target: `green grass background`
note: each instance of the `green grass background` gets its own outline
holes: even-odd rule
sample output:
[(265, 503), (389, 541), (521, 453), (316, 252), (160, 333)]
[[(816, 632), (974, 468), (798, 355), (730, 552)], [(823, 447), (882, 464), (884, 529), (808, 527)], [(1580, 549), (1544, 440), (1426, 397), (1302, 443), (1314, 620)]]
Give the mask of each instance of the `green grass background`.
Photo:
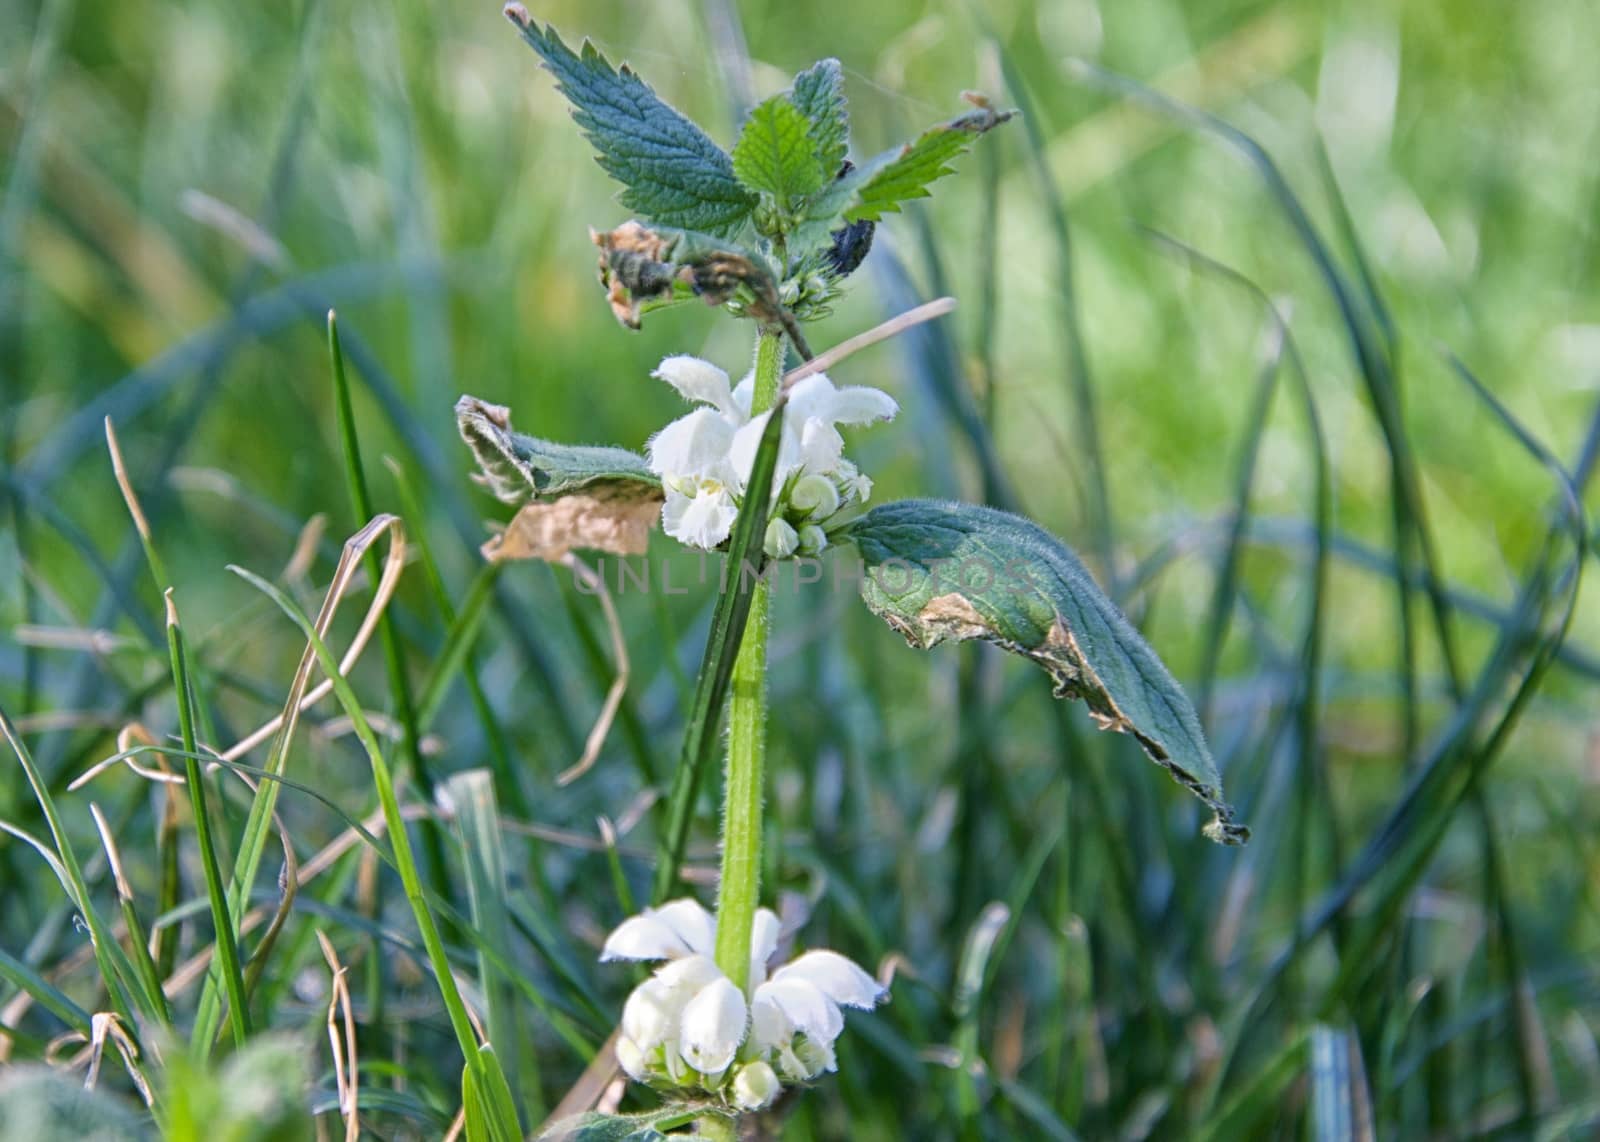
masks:
[[(782, 1137), (1343, 1137), (1331, 1107), (1370, 1107), (1383, 1137), (1582, 1136), (1600, 1113), (1593, 700), (1600, 613), (1580, 603), (1566, 648), (1492, 750), (1487, 742), (1544, 623), (1517, 628), (1523, 584), (1558, 608), (1573, 555), (1550, 474), (1449, 364), (1450, 351), (1570, 470), (1592, 428), (1600, 350), (1598, 14), (1591, 4), (1062, 2), (537, 4), (571, 42), (590, 35), (728, 145), (739, 107), (825, 54), (845, 64), (857, 152), (870, 154), (959, 109), (963, 88), (1029, 104), (1030, 116), (986, 139), (929, 201), (880, 227), (876, 251), (812, 343), (830, 345), (922, 295), (960, 299), (941, 332), (870, 350), (835, 375), (893, 392), (903, 416), (851, 441), (881, 500), (931, 494), (1018, 507), (1082, 551), (1196, 698), (1211, 694), (1211, 742), (1256, 842), (1240, 852), (1205, 845), (1194, 806), (1128, 742), (1097, 735), (1025, 665), (949, 648), (918, 656), (843, 593), (779, 591), (774, 641), (770, 896), (809, 916), (801, 942), (902, 964), (892, 1004), (845, 1033), (840, 1074), (786, 1110)], [(555, 439), (640, 447), (681, 405), (648, 371), (672, 351), (745, 368), (750, 329), (696, 305), (652, 316), (631, 335), (605, 309), (587, 230), (624, 219), (553, 86), (493, 4), (6, 3), (0, 14), (0, 427), (6, 494), (0, 544), (0, 705), (23, 732), (81, 856), (98, 852), (88, 801), (108, 811), (146, 925), (158, 918), (162, 795), (129, 771), (64, 792), (129, 721), (177, 733), (160, 602), (109, 468), (101, 420), (111, 415), (177, 595), (211, 726), (226, 744), (279, 709), (304, 639), (226, 564), (278, 577), (309, 518), (327, 517), (315, 560), (285, 588), (312, 610), (351, 531), (323, 318), (338, 307), (368, 479), (378, 509), (403, 510), (387, 455), (417, 488), (407, 531), (426, 536), (455, 609), (468, 597), (486, 520), (506, 514), (475, 486), (449, 410), (462, 391), (511, 406), (519, 428)], [(612, 679), (605, 625), (565, 572), (518, 564), (502, 573), (471, 659), (490, 718), (458, 679), (430, 732), (424, 775), (404, 772), (403, 801), (454, 772), (488, 766), (507, 827), (472, 840), (504, 850), (508, 927), (488, 976), (461, 924), (445, 923), (471, 997), (507, 1017), (525, 1128), (556, 1103), (608, 1031), (630, 979), (592, 962), (598, 939), (648, 886), (653, 823), (637, 799), (670, 778), (713, 591), (618, 597), (632, 668), (628, 699), (594, 773), (558, 790)], [(256, 987), (253, 1024), (301, 1035), (309, 1101), (334, 1131), (319, 927), (351, 967), (368, 1129), (377, 1137), (438, 1137), (458, 1109), (460, 1065), (397, 881), (345, 864), (302, 896)], [(1068, 64), (1086, 59), (1222, 116), (1267, 147), (1332, 251), (1376, 341), (1383, 324), (1357, 269), (1363, 258), (1395, 332), (1390, 359), (1468, 692), (1458, 697), (1423, 597), (1413, 592), (1415, 687), (1402, 684), (1390, 460), (1340, 313), (1277, 196), (1234, 151), (1130, 104)], [(92, 1012), (106, 1001), (61, 887), (31, 848), (0, 836), (0, 950)], [(1292, 371), (1261, 418), (1256, 385), (1276, 341), (1259, 299), (1179, 254), (1163, 234), (1235, 269), (1286, 313), (1328, 445), (1333, 549), (1306, 694), (1316, 468)], [(308, 716), (288, 773), (352, 817), (375, 807), (370, 771), (330, 701)], [(428, 677), (450, 630), (423, 567), (404, 576), (393, 619), (411, 689)], [(1222, 597), (1225, 638), (1210, 666), (1207, 641), (1248, 442), (1258, 440), (1247, 537)], [(180, 955), (212, 939), (193, 830), (180, 829)], [(330, 805), (286, 789), (279, 810), (302, 860), (346, 825)], [(469, 912), (462, 847), (449, 827), (419, 830), (438, 892)], [(64, 1024), (36, 1004), (0, 1030), (8, 1064), (41, 1057)], [(46, 824), (20, 769), (0, 776), (0, 819), (39, 835)], [(248, 807), (242, 784), (218, 780), (211, 795), (227, 869)], [(353, 674), (368, 709), (395, 709), (377, 645)], [(597, 817), (636, 819), (616, 866), (590, 847)], [(1341, 887), (1348, 906), (1300, 942), (1296, 922)], [(1075, 375), (1093, 391), (1100, 461), (1085, 449)], [(1423, 848), (1409, 860), (1363, 848), (1389, 828)], [(1010, 916), (986, 961), (981, 916), (993, 900)], [(84, 863), (106, 917), (118, 908), (102, 861)], [(1498, 639), (1523, 659), (1480, 693)], [(1107, 489), (1114, 555), (1099, 550), (1093, 503)], [(716, 815), (707, 797), (693, 855), (708, 869)], [(660, 538), (651, 552), (692, 582), (696, 563)], [(1486, 719), (1431, 767), (1462, 711)], [(127, 1074), (108, 1059), (98, 1085), (130, 1098)], [(32, 978), (14, 971), (0, 982), (0, 1011)], [(342, 647), (361, 608), (348, 604), (331, 641)], [(173, 1000), (180, 1029), (192, 1018), (194, 988)], [(275, 839), (258, 892), (274, 901)], [(1407, 782), (1438, 774), (1405, 814)], [(1067, 276), (1057, 218), (1071, 226)]]

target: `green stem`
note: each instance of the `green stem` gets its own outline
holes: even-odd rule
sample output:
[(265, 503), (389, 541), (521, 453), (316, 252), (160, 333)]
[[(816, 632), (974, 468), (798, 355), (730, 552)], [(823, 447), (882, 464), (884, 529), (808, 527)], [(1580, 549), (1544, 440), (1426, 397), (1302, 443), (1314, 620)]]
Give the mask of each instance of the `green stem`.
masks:
[[(721, 870), (715, 955), (718, 966), (741, 991), (747, 987), (753, 924), (759, 901), (762, 828), (763, 777), (766, 743), (766, 674), (769, 619), (769, 589), (765, 580), (755, 585), (748, 622), (733, 669), (730, 700), (730, 735), (725, 783)], [(757, 415), (771, 408), (777, 396), (783, 365), (783, 334), (776, 330), (763, 330), (757, 344), (752, 414)], [(731, 574), (744, 574), (743, 568), (734, 568)]]

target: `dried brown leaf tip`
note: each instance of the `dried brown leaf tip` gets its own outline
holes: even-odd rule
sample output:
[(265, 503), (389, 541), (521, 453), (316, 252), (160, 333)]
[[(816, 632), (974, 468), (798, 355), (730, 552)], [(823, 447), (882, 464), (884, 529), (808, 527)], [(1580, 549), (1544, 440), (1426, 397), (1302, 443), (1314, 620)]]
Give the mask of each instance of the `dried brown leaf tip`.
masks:
[(769, 274), (745, 253), (696, 235), (652, 229), (632, 219), (608, 232), (591, 230), (591, 239), (599, 249), (599, 278), (615, 317), (627, 328), (638, 329), (642, 310), (650, 303), (663, 303), (695, 296), (712, 306), (724, 305), (739, 293), (753, 317), (776, 320), (780, 310), (777, 292)]
[(482, 554), (491, 561), (534, 559), (557, 563), (576, 548), (618, 555), (643, 555), (648, 547), (649, 531), (660, 518), (660, 499), (632, 496), (617, 487), (602, 487), (593, 493), (572, 494), (551, 502), (531, 502), (521, 508), (504, 532), (483, 545)]

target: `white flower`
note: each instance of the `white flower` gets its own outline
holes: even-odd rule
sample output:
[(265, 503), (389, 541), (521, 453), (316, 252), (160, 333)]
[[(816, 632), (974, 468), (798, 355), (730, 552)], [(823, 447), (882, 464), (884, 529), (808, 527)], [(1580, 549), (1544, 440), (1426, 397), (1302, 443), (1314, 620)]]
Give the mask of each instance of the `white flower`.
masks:
[[(663, 530), (690, 546), (712, 550), (730, 535), (770, 413), (750, 417), (754, 383), (753, 373), (731, 388), (727, 373), (706, 361), (686, 356), (664, 358), (654, 375), (672, 385), (682, 396), (703, 406), (670, 423), (648, 442), (648, 463), (664, 485)], [(898, 410), (895, 401), (880, 390), (866, 387), (838, 388), (822, 373), (794, 384), (785, 410), (771, 505), (772, 517), (798, 529), (806, 523), (821, 525), (843, 508), (866, 501), (872, 485), (843, 454), (844, 443), (836, 425), (863, 425), (892, 418)], [(767, 553), (780, 558), (795, 551), (777, 552), (772, 544)], [(809, 554), (826, 545), (812, 543)]]
[(728, 1068), (745, 1037), (747, 1012), (746, 998), (728, 978), (720, 976), (702, 987), (684, 1008), (681, 1017), (680, 1053), (685, 1062), (707, 1075), (718, 1075)]
[(715, 920), (698, 902), (684, 898), (625, 920), (606, 940), (601, 959), (666, 960), (650, 979), (636, 987), (624, 1006), (616, 1051), (619, 1064), (634, 1080), (674, 1086), (692, 1086), (730, 1100), (742, 1109), (758, 1109), (774, 1099), (782, 1081), (805, 1082), (836, 1068), (835, 1043), (844, 1026), (843, 1007), (870, 1009), (888, 996), (872, 976), (844, 956), (823, 949), (804, 953), (768, 976), (767, 968), (778, 943), (781, 922), (771, 910), (758, 909), (753, 923), (748, 989), (742, 993), (714, 963)]

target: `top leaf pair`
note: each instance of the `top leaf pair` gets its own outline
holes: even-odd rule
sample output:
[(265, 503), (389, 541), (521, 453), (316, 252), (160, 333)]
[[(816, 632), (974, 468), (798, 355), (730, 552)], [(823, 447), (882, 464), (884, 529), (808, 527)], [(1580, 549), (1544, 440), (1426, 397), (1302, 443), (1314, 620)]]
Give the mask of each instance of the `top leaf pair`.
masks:
[(798, 75), (790, 88), (751, 109), (730, 156), (692, 122), (664, 102), (626, 65), (616, 69), (587, 41), (574, 53), (548, 24), (542, 27), (518, 4), (505, 11), (557, 81), (603, 168), (624, 187), (620, 201), (650, 228), (648, 242), (637, 228), (595, 236), (602, 249), (602, 273), (619, 316), (632, 325), (641, 309), (695, 295), (759, 319), (819, 317), (838, 291), (837, 282), (856, 267), (870, 242), (872, 223), (909, 200), (922, 197), (974, 137), (1011, 118), (975, 96), (969, 113), (929, 128), (915, 140), (854, 166), (848, 161), (849, 125), (840, 64), (825, 59)]

